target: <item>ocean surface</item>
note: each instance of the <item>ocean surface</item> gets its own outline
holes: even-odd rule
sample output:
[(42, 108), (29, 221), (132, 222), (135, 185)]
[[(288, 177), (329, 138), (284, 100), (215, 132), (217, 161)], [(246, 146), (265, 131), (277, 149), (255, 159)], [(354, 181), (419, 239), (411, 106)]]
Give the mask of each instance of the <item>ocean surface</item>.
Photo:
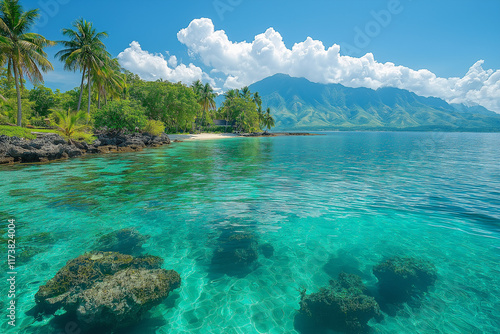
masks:
[[(174, 269), (181, 275), (182, 285), (134, 327), (120, 330), (116, 333), (306, 333), (297, 324), (301, 288), (314, 293), (343, 271), (359, 274), (369, 288), (378, 282), (371, 269), (385, 259), (394, 256), (418, 257), (432, 262), (437, 267), (438, 279), (418, 303), (402, 304), (396, 311), (385, 313), (383, 321), (369, 321), (372, 333), (500, 333), (500, 134), (469, 133), (331, 132), (320, 136), (228, 139), (177, 143), (140, 152), (90, 156), (47, 164), (0, 166), (0, 214), (3, 238), (7, 237), (7, 219), (16, 218), (17, 247), (30, 247), (37, 254), (17, 264), (16, 291), (17, 318), (14, 330), (7, 323), (7, 266), (4, 260), (0, 285), (2, 314), (0, 328), (1, 333), (66, 333), (64, 325), (50, 317), (36, 320), (25, 313), (35, 306), (34, 294), (70, 260), (90, 250), (101, 235), (123, 228), (136, 228), (141, 234), (151, 236), (143, 247), (145, 253), (163, 257), (165, 269)], [(260, 245), (269, 244), (275, 249), (271, 257), (260, 254), (248, 272), (229, 276), (213, 265), (212, 258), (221, 234), (228, 230), (254, 232)], [(7, 259), (6, 241), (2, 239), (2, 258)], [(323, 333), (313, 327), (308, 333)]]

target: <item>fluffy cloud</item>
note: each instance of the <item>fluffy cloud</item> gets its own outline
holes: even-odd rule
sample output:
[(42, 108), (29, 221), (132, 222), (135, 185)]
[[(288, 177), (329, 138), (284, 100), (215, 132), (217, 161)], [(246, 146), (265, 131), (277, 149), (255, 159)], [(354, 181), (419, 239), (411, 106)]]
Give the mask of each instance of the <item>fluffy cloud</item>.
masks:
[(151, 80), (164, 79), (172, 82), (176, 82), (180, 81), (186, 84), (190, 84), (199, 79), (208, 79), (208, 76), (198, 67), (192, 64), (187, 65), (179, 64), (176, 57), (171, 55), (167, 61), (162, 54), (152, 54), (142, 49), (138, 42), (133, 41), (130, 46), (118, 55), (119, 63), (126, 69), (137, 74), (144, 80)]
[(483, 60), (477, 61), (462, 78), (442, 78), (425, 69), (415, 70), (388, 62), (380, 63), (375, 60), (373, 54), (369, 53), (359, 58), (340, 55), (340, 46), (335, 44), (327, 49), (322, 42), (308, 37), (304, 42), (296, 43), (290, 50), (286, 47), (280, 34), (271, 27), (265, 33), (257, 35), (251, 43), (230, 41), (223, 30), (215, 30), (213, 23), (209, 18), (194, 19), (188, 27), (178, 32), (178, 40), (187, 46), (191, 55), (198, 56), (205, 65), (213, 68), (215, 72), (223, 72), (227, 77), (224, 84), (224, 88), (240, 88), (277, 73), (284, 73), (296, 77), (304, 77), (314, 82), (323, 83), (338, 83), (351, 87), (366, 87), (374, 89), (381, 87), (395, 87), (409, 90), (419, 95), (439, 97), (453, 103), (479, 104), (500, 113), (500, 70), (483, 70)]

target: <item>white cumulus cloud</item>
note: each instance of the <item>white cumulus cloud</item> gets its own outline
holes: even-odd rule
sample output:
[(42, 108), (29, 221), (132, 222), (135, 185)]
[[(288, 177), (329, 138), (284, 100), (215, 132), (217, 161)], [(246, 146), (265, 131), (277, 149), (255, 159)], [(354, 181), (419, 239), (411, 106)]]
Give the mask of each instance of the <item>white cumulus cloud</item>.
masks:
[(340, 55), (340, 46), (335, 44), (328, 48), (320, 41), (308, 37), (305, 41), (294, 44), (291, 49), (286, 48), (280, 33), (271, 28), (256, 36), (252, 42), (231, 42), (223, 30), (216, 30), (212, 21), (208, 18), (194, 19), (188, 27), (179, 31), (177, 35), (179, 41), (187, 46), (190, 54), (198, 57), (207, 66), (212, 67), (214, 72), (222, 72), (227, 76), (223, 88), (240, 88), (277, 73), (284, 73), (296, 77), (304, 77), (314, 82), (323, 83), (338, 83), (351, 87), (366, 87), (374, 89), (381, 87), (395, 87), (411, 91), (419, 95), (440, 97), (451, 103), (479, 104), (493, 111), (500, 112), (500, 70), (483, 70), (484, 60), (478, 60), (463, 77), (442, 78), (425, 69), (415, 70), (389, 62), (380, 63), (375, 60), (373, 54), (369, 53), (359, 58)]
[(170, 56), (167, 61), (162, 54), (152, 54), (147, 51), (143, 50), (137, 41), (133, 41), (128, 49), (127, 48), (118, 55), (119, 62), (124, 68), (138, 75), (145, 80), (153, 80), (162, 79), (174, 82), (181, 82), (190, 85), (193, 81), (205, 79), (209, 79), (202, 69), (192, 64), (187, 65), (183, 64), (178, 64), (178, 59), (174, 56)]

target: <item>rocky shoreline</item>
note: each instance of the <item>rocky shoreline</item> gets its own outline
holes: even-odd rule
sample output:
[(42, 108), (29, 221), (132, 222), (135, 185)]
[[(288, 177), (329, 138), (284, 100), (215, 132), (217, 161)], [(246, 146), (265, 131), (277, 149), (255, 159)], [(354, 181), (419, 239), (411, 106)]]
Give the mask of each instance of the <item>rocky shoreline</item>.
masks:
[(263, 132), (261, 133), (247, 133), (241, 134), (241, 136), (246, 137), (267, 137), (286, 136), (320, 136), (324, 134), (304, 133), (283, 132), (272, 133), (268, 132)]
[(91, 145), (85, 142), (66, 140), (58, 134), (37, 134), (38, 138), (31, 140), (27, 140), (23, 138), (0, 135), (0, 164), (27, 163), (43, 163), (55, 160), (66, 159), (89, 154), (120, 152), (132, 152), (141, 150), (147, 147), (156, 147), (170, 143), (169, 137), (165, 134), (155, 136), (145, 133), (141, 134), (137, 133), (129, 134), (105, 132), (105, 133), (96, 134), (97, 138)]
[[(96, 133), (97, 139), (91, 144), (81, 141), (67, 140), (58, 134), (48, 133), (36, 133), (37, 138), (32, 140), (16, 137), (11, 137), (4, 135), (0, 135), (0, 164), (31, 163), (45, 163), (51, 161), (71, 158), (89, 154), (111, 153), (118, 152), (130, 152), (139, 151), (148, 147), (156, 147), (172, 143), (170, 139), (166, 134), (156, 136), (145, 133), (138, 133), (128, 134), (108, 132)], [(241, 137), (265, 137), (288, 136), (313, 136), (321, 134), (303, 133), (271, 133), (266, 132), (262, 133), (256, 133), (240, 134)]]

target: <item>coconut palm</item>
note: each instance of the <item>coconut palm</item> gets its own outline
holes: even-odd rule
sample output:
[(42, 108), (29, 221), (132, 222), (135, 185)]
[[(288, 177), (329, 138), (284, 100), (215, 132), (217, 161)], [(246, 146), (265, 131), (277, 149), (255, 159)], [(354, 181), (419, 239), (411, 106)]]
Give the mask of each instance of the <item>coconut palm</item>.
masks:
[(203, 115), (201, 123), (203, 125), (206, 119), (210, 114), (211, 111), (215, 111), (216, 106), (215, 103), (215, 99), (217, 96), (211, 86), (207, 83), (206, 83), (201, 92), (201, 96), (200, 103), (201, 107), (203, 110)]
[(194, 92), (197, 96), (198, 97), (200, 96), (204, 86), (200, 80), (196, 80), (191, 86)]
[(250, 90), (248, 86), (244, 86), (239, 92), (241, 97), (247, 99), (247, 100), (251, 100), (252, 99), (252, 95)]
[(261, 97), (258, 92), (255, 92), (253, 95), (253, 100), (259, 108), (262, 106), (262, 101)]
[(114, 59), (107, 59), (105, 66), (102, 67), (101, 71), (97, 72), (93, 71), (94, 82), (98, 97), (98, 108), (101, 109), (101, 98), (104, 99), (104, 104), (107, 104), (108, 95), (111, 99), (115, 97), (120, 97), (126, 88), (126, 75), (121, 72), (121, 68), (117, 59)]
[(203, 114), (202, 115), (202, 126), (203, 126), (207, 117), (209, 116), (210, 112), (215, 110), (216, 106), (215, 99), (217, 95), (214, 93), (212, 88), (207, 82), (203, 87), (200, 93), (200, 94), (199, 104), (201, 105)]
[(237, 97), (238, 97), (239, 93), (238, 91), (234, 89), (230, 89), (224, 94), (225, 98), (224, 105), (223, 105), (226, 110), (226, 127), (229, 122), (229, 113), (231, 108), (230, 107), (231, 102)]
[(91, 97), (92, 75), (100, 74), (102, 72), (107, 60), (111, 57), (101, 39), (108, 36), (106, 32), (97, 32), (92, 23), (83, 19), (79, 19), (73, 23), (74, 29), (62, 29), (63, 35), (69, 38), (69, 41), (59, 41), (65, 48), (57, 53), (56, 56), (65, 63), (65, 69), (74, 71), (81, 70), (82, 74), (78, 106), (77, 110), (80, 110), (85, 77), (87, 74), (88, 98), (88, 102), (87, 113), (90, 114)]
[(17, 98), (17, 125), (22, 126), (21, 88), (22, 88), (24, 74), (35, 85), (43, 83), (43, 79), (42, 72), (53, 70), (53, 66), (47, 58), (47, 54), (43, 51), (45, 47), (57, 44), (38, 34), (28, 32), (39, 16), (38, 9), (24, 11), (18, 0), (2, 0), (0, 3), (0, 36), (2, 36), (0, 50), (2, 55), (0, 61), (7, 62), (8, 70), (8, 77), (11, 78), (13, 73), (16, 88)]
[(266, 112), (264, 114), (263, 121), (263, 125), (268, 129), (265, 131), (267, 134), (267, 130), (269, 130), (273, 127), (275, 126), (275, 121), (273, 117), (271, 116), (271, 112), (270, 108), (267, 108)]

